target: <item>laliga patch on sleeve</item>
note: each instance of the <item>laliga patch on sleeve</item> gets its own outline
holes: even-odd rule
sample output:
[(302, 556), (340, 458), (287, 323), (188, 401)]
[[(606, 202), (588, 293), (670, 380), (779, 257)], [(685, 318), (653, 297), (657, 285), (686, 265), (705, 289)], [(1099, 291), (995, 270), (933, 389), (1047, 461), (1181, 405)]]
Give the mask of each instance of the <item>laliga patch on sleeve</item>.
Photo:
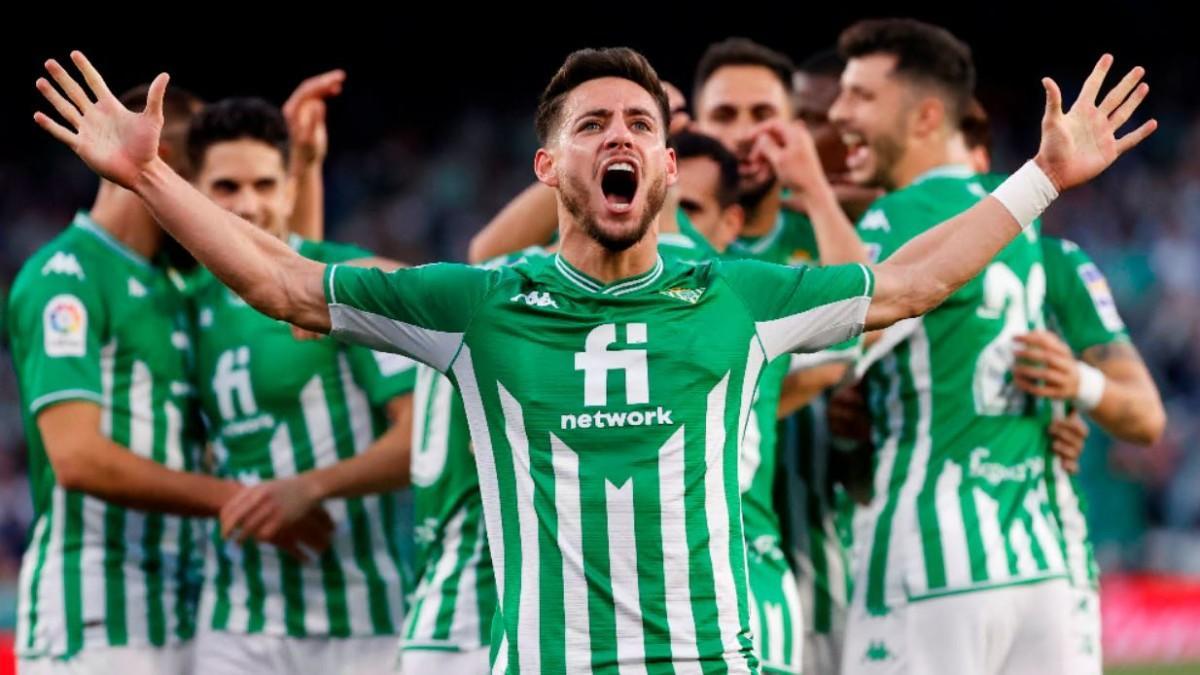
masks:
[(46, 355), (52, 357), (81, 357), (86, 354), (87, 340), (87, 310), (78, 297), (70, 294), (61, 294), (52, 298), (46, 305), (43, 312), (44, 346)]
[(1118, 332), (1125, 329), (1125, 324), (1120, 316), (1110, 289), (1104, 276), (1093, 263), (1085, 263), (1077, 268), (1078, 275), (1084, 283), (1099, 317), (1106, 330), (1113, 332)]

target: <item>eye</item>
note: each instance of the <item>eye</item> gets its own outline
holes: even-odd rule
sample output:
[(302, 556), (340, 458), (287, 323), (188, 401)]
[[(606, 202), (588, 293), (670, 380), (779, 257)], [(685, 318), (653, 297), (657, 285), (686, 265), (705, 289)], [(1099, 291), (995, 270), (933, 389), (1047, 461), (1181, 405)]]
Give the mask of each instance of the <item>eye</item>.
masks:
[(652, 131), (652, 127), (647, 121), (641, 120), (636, 120), (630, 126), (636, 130), (643, 131), (647, 132)]
[(582, 123), (579, 128), (580, 131), (598, 131), (602, 129), (602, 127), (599, 121), (594, 120), (590, 120)]

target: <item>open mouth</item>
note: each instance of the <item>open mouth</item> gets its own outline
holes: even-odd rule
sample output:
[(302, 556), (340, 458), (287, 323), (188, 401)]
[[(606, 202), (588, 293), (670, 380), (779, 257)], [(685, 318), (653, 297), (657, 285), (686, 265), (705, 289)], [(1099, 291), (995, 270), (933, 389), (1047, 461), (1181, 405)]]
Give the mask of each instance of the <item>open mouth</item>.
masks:
[(846, 132), (842, 134), (842, 140), (847, 150), (846, 158), (845, 162), (848, 169), (853, 170), (862, 166), (868, 161), (870, 152), (869, 147), (864, 136), (855, 132)]
[(631, 206), (638, 187), (638, 177), (636, 169), (632, 163), (625, 161), (616, 161), (604, 168), (600, 186), (606, 202), (610, 208), (616, 211), (627, 211)]

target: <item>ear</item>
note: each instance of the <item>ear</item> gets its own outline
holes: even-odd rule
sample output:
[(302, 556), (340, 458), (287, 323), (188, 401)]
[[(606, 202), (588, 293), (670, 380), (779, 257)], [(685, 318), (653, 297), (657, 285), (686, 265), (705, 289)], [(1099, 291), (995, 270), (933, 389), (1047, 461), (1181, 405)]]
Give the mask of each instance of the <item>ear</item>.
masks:
[(912, 130), (917, 137), (923, 138), (935, 133), (941, 129), (947, 118), (946, 104), (940, 97), (931, 95), (920, 99), (914, 109), (912, 120)]
[(678, 179), (678, 164), (675, 149), (667, 147), (666, 152), (666, 183), (667, 187), (674, 186)]
[(549, 149), (542, 147), (537, 150), (534, 159), (534, 168), (535, 174), (539, 182), (550, 187), (555, 188), (559, 187), (559, 181), (556, 170), (555, 157)]

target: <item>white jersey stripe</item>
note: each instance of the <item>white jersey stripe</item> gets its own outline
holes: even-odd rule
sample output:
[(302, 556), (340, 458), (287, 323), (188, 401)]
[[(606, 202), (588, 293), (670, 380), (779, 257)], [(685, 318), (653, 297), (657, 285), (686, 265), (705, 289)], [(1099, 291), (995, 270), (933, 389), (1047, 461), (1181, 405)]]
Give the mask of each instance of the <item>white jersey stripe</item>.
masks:
[(518, 629), (516, 649), (519, 657), (519, 667), (522, 672), (541, 672), (540, 611), (540, 561), (537, 518), (534, 509), (534, 486), (530, 456), (529, 441), (526, 435), (522, 411), (518, 402), (501, 384), (497, 383), (499, 396), (505, 419), (505, 434), (511, 450), (516, 489), (515, 497), (521, 546), (520, 555), (520, 592), (518, 608)]
[(590, 668), (591, 648), (588, 603), (588, 587), (584, 572), (581, 500), (579, 482), (579, 457), (555, 435), (551, 433), (550, 438), (555, 484), (555, 509), (558, 519), (558, 541), (563, 558), (562, 565), (565, 623), (564, 628), (566, 644), (566, 668), (568, 672), (583, 672)]
[(672, 658), (679, 662), (698, 659), (694, 614), (691, 601), (689, 552), (686, 534), (686, 518), (685, 495), (686, 487), (685, 430), (682, 425), (667, 441), (659, 452), (660, 493), (665, 605), (670, 633)]
[(632, 479), (627, 479), (621, 487), (605, 481), (608, 544), (611, 585), (614, 605), (616, 648), (619, 671), (622, 675), (632, 675), (645, 672), (644, 640), (637, 567), (637, 550), (634, 515), (634, 485)]

